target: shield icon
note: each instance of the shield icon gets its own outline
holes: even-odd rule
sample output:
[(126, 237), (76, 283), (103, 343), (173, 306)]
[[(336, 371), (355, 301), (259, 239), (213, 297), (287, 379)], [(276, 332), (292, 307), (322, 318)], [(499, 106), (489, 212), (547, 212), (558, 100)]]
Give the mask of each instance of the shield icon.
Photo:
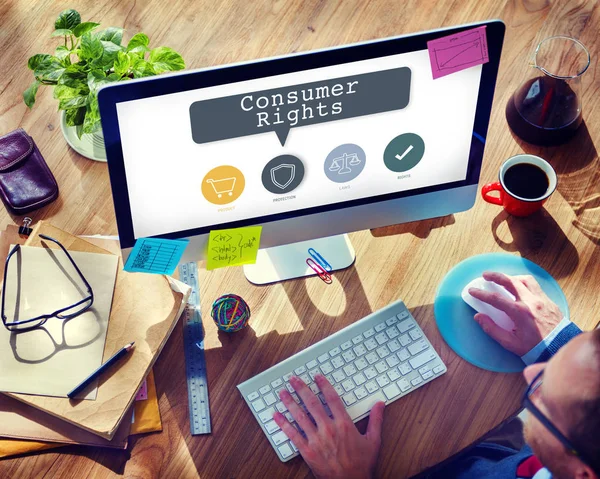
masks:
[(283, 190), (292, 183), (295, 177), (296, 167), (294, 164), (287, 164), (283, 163), (275, 167), (271, 168), (270, 173), (272, 183), (277, 187)]

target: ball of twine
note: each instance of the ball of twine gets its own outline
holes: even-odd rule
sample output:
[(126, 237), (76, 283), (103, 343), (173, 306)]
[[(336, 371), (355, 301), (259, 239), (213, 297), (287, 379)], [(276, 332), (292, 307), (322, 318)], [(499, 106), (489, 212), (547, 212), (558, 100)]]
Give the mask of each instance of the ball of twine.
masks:
[(220, 297), (213, 303), (212, 308), (211, 315), (217, 326), (221, 330), (227, 332), (235, 332), (241, 330), (247, 325), (251, 315), (249, 305), (240, 297), (233, 294), (227, 294)]

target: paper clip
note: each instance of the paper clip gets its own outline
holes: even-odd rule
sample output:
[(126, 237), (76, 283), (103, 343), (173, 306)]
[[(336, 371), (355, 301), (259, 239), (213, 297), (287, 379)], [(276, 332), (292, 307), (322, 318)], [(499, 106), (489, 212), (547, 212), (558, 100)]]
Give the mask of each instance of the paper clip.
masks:
[(333, 268), (332, 267), (314, 248), (309, 248), (308, 251), (309, 255), (324, 269), (329, 272), (331, 272)]
[(307, 265), (318, 275), (321, 280), (328, 284), (332, 284), (332, 278), (330, 274), (319, 264), (315, 262), (312, 258), (307, 258), (306, 261)]

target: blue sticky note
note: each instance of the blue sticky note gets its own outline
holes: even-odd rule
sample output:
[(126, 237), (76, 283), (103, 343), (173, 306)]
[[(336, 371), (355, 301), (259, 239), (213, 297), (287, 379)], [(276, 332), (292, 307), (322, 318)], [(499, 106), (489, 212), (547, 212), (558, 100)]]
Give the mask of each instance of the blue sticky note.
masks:
[(184, 252), (189, 240), (185, 239), (179, 239), (139, 238), (136, 242), (130, 254), (124, 267), (124, 270), (130, 272), (140, 272), (158, 274), (165, 274), (169, 275), (173, 274)]

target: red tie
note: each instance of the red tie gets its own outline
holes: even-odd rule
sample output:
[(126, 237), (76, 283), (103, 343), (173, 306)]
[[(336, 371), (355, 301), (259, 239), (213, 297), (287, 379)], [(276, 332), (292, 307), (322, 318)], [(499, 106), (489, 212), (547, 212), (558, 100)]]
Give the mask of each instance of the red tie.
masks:
[(517, 471), (517, 478), (532, 478), (538, 471), (544, 467), (536, 456), (532, 455), (519, 464)]

